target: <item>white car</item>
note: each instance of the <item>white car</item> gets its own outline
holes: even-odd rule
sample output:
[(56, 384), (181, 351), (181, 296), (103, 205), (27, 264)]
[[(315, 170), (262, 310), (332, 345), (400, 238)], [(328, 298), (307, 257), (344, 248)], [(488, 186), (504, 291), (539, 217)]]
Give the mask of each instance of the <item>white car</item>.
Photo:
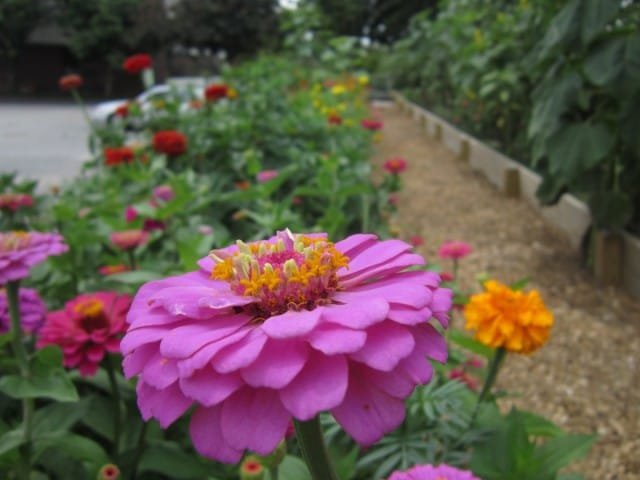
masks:
[[(164, 100), (168, 97), (176, 95), (180, 97), (182, 102), (181, 110), (186, 110), (189, 106), (190, 100), (203, 98), (204, 87), (193, 83), (177, 83), (169, 85), (165, 84), (156, 85), (145, 91), (140, 94), (132, 100), (125, 99), (113, 100), (99, 103), (92, 108), (89, 112), (89, 116), (93, 124), (97, 126), (104, 126), (109, 125), (119, 120), (117, 113), (117, 109), (123, 105), (133, 101), (139, 105), (144, 117), (155, 109), (154, 104), (155, 102)], [(135, 128), (135, 125), (128, 125)]]

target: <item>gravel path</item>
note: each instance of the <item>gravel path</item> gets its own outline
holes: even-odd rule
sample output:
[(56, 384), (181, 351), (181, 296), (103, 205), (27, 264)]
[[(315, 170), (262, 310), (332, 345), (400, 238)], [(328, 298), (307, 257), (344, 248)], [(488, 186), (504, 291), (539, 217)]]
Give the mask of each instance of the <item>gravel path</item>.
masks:
[(586, 270), (580, 266), (579, 257), (562, 235), (544, 223), (541, 217), (524, 201), (505, 198), (487, 182), (440, 144), (428, 138), (416, 122), (390, 106), (378, 109), (385, 122), (375, 161), (378, 166), (388, 157), (401, 156), (408, 160), (410, 167), (403, 175), (404, 189), (399, 198), (397, 220), (402, 236), (420, 235), (426, 240), (420, 251), (435, 262), (437, 247), (445, 240), (465, 240), (473, 245), (475, 252), (461, 263), (460, 278), (465, 289), (476, 289), (475, 274), (482, 272), (507, 283), (526, 277), (531, 278), (530, 287), (539, 289), (556, 320), (551, 339), (545, 347), (531, 356), (510, 356), (497, 384), (515, 395), (500, 402), (506, 410), (512, 405), (543, 414), (571, 432), (597, 433), (600, 439), (587, 459), (574, 467), (589, 480), (640, 480), (640, 303), (618, 290), (598, 287)]

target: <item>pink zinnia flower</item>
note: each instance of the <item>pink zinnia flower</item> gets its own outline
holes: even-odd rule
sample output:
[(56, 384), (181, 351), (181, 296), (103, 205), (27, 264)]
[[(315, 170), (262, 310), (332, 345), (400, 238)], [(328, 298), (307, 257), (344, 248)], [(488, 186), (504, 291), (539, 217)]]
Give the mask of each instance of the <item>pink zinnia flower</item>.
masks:
[(453, 281), (455, 277), (454, 276), (452, 273), (446, 271), (442, 271), (441, 273), (440, 271), (440, 276), (443, 282), (449, 282)]
[(0, 195), (0, 210), (2, 210), (14, 212), (23, 207), (29, 207), (33, 206), (34, 202), (33, 198), (30, 194), (14, 193), (5, 193)]
[(149, 232), (142, 230), (125, 230), (111, 233), (110, 238), (112, 244), (123, 250), (128, 250), (133, 249), (147, 242), (149, 237)]
[(13, 281), (22, 279), (28, 276), (30, 268), (40, 263), (50, 256), (59, 255), (67, 251), (68, 247), (64, 242), (63, 236), (51, 233), (31, 232), (12, 231), (10, 232), (0, 232), (0, 285)]
[[(20, 288), (18, 296), (19, 300), (19, 309), (22, 329), (27, 332), (33, 332), (38, 330), (43, 323), (46, 313), (46, 307), (36, 291), (32, 289), (24, 288)], [(5, 289), (0, 288), (0, 334), (5, 333), (10, 330), (11, 323), (8, 303)]]
[(277, 177), (278, 175), (278, 171), (276, 170), (264, 170), (260, 172), (259, 172), (256, 177), (258, 182), (263, 183), (264, 183)]
[(121, 334), (126, 330), (125, 317), (131, 302), (130, 296), (111, 292), (97, 292), (81, 295), (66, 303), (63, 310), (51, 312), (47, 315), (45, 322), (40, 330), (37, 345), (39, 349), (47, 345), (57, 345), (61, 347), (64, 357), (64, 365), (69, 368), (78, 368), (83, 377), (94, 375), (106, 353), (118, 353)]
[(444, 464), (436, 466), (430, 465), (424, 465), (416, 466), (404, 472), (394, 472), (388, 480), (472, 480), (480, 480), (478, 477), (474, 476), (472, 472), (465, 470), (463, 470)]
[(385, 161), (383, 165), (384, 170), (392, 174), (397, 174), (401, 173), (406, 170), (407, 166), (407, 162), (404, 158), (396, 157), (397, 158), (392, 158)]
[(126, 378), (140, 376), (137, 385), (138, 405), (145, 420), (156, 418), (165, 429), (194, 405), (189, 432), (196, 448), (202, 455), (232, 464), (240, 460), (245, 449), (268, 455), (284, 437), (291, 419), (306, 421), (328, 410), (359, 444), (370, 445), (401, 424), (405, 416), (404, 401), (416, 385), (427, 383), (433, 375), (429, 359), (445, 362), (447, 355), (446, 342), (428, 320), (434, 318), (446, 327), (453, 292), (439, 287), (440, 279), (436, 273), (406, 270), (426, 262), (401, 240), (379, 241), (374, 234), (355, 234), (333, 245), (324, 234), (295, 235), (286, 230), (267, 240), (246, 244), (242, 242), (214, 252), (199, 261), (200, 270), (147, 283), (138, 291), (126, 320), (131, 324), (121, 344)]
[(363, 119), (361, 122), (361, 126), (365, 129), (375, 131), (382, 129), (383, 125), (383, 122), (378, 120), (372, 119)]
[(128, 223), (135, 221), (138, 216), (138, 214), (137, 210), (132, 206), (130, 205), (126, 207), (125, 212), (125, 221)]
[(171, 186), (167, 185), (161, 185), (153, 188), (153, 197), (158, 200), (166, 202), (170, 201), (176, 196)]
[(438, 252), (438, 257), (445, 259), (447, 258), (452, 259), (458, 259), (463, 258), (470, 254), (473, 248), (468, 244), (464, 242), (460, 241), (449, 241), (441, 245)]

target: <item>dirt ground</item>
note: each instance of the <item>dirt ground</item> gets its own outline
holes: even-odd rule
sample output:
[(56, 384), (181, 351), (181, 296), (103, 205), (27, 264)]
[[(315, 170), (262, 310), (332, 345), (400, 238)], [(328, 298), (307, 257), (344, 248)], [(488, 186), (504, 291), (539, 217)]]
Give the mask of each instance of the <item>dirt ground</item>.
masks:
[(599, 439), (588, 458), (576, 464), (571, 470), (583, 473), (588, 480), (639, 480), (640, 475), (640, 303), (618, 289), (598, 287), (589, 272), (580, 265), (580, 257), (559, 232), (554, 230), (523, 200), (505, 198), (483, 178), (441, 144), (429, 138), (419, 124), (390, 104), (374, 107), (385, 122), (375, 160), (378, 169), (386, 158), (397, 156), (407, 159), (410, 167), (402, 174), (404, 188), (399, 197), (397, 223), (403, 238), (421, 235), (425, 244), (418, 249), (429, 259), (437, 262), (437, 247), (446, 240), (464, 240), (473, 246), (474, 252), (461, 262), (460, 281), (466, 289), (476, 289), (475, 276), (482, 271), (506, 284), (529, 276), (530, 287), (538, 289), (556, 317), (550, 341), (544, 348), (530, 356), (509, 356), (497, 384), (514, 395), (500, 402), (506, 410), (512, 405), (544, 415), (571, 432), (597, 433)]

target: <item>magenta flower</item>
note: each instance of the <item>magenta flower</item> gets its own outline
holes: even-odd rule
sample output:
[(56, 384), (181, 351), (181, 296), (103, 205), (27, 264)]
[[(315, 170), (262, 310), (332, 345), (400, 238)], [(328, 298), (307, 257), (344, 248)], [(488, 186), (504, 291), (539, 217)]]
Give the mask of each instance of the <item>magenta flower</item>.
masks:
[(0, 210), (14, 212), (23, 207), (29, 207), (33, 206), (34, 202), (33, 198), (30, 194), (16, 193), (4, 193), (0, 195)]
[(264, 170), (260, 172), (259, 172), (256, 177), (258, 182), (260, 183), (264, 183), (277, 177), (278, 175), (278, 171), (276, 170)]
[(474, 476), (472, 472), (465, 470), (461, 470), (444, 464), (438, 465), (440, 466), (424, 465), (416, 466), (404, 472), (394, 472), (388, 480), (480, 480), (478, 477)]
[(125, 221), (128, 223), (135, 221), (138, 216), (138, 213), (135, 207), (129, 205), (129, 206), (126, 207), (125, 212)]
[(398, 174), (404, 172), (407, 168), (407, 162), (404, 158), (397, 157), (386, 160), (383, 165), (383, 169), (389, 173), (394, 174)]
[(50, 256), (59, 255), (67, 251), (68, 247), (60, 235), (51, 233), (10, 231), (12, 232), (0, 232), (0, 286), (10, 281), (20, 280), (28, 276), (30, 268), (40, 263)]
[(163, 230), (166, 228), (166, 224), (163, 221), (155, 219), (145, 219), (143, 223), (143, 231), (148, 232), (150, 232), (156, 230)]
[(127, 230), (125, 231), (120, 231), (111, 233), (110, 238), (112, 244), (122, 250), (131, 250), (147, 242), (149, 237), (149, 232), (142, 230)]
[[(22, 329), (29, 333), (37, 331), (43, 323), (46, 313), (46, 307), (36, 291), (32, 289), (24, 288), (20, 288), (18, 296), (19, 300), (19, 309)], [(0, 288), (0, 334), (5, 333), (10, 330), (11, 323), (8, 303), (5, 289)]]
[(464, 242), (460, 241), (449, 241), (441, 245), (438, 252), (438, 257), (445, 259), (458, 259), (463, 258), (470, 254), (473, 248), (468, 244)]
[(153, 188), (153, 196), (155, 199), (167, 202), (171, 201), (175, 196), (175, 194), (171, 186), (167, 185), (161, 185)]
[(119, 352), (120, 337), (126, 329), (125, 317), (132, 299), (127, 295), (120, 294), (113, 292), (97, 292), (81, 295), (66, 303), (64, 309), (48, 313), (44, 324), (40, 330), (37, 344), (38, 348), (50, 345), (58, 345), (62, 349), (64, 357), (64, 365), (69, 368), (78, 368), (83, 377), (94, 375), (106, 353), (114, 353)]
[(379, 241), (375, 235), (357, 234), (335, 244), (328, 241), (325, 234), (294, 235), (285, 230), (268, 240), (246, 244), (242, 242), (214, 252), (199, 261), (201, 270), (147, 283), (137, 292), (126, 320), (131, 324), (121, 344), (126, 378), (140, 376), (137, 384), (138, 404), (144, 419), (156, 418), (165, 429), (194, 405), (190, 428), (193, 445), (204, 456), (231, 463), (239, 461), (245, 449), (268, 455), (284, 437), (291, 419), (309, 420), (328, 410), (359, 444), (370, 445), (400, 425), (404, 418), (404, 400), (418, 384), (428, 383), (432, 376), (431, 358), (444, 363), (447, 357), (446, 342), (428, 320), (434, 318), (446, 327), (452, 292), (439, 287), (440, 277), (432, 272), (405, 270), (425, 263), (422, 257), (412, 252), (412, 246), (399, 240)]

